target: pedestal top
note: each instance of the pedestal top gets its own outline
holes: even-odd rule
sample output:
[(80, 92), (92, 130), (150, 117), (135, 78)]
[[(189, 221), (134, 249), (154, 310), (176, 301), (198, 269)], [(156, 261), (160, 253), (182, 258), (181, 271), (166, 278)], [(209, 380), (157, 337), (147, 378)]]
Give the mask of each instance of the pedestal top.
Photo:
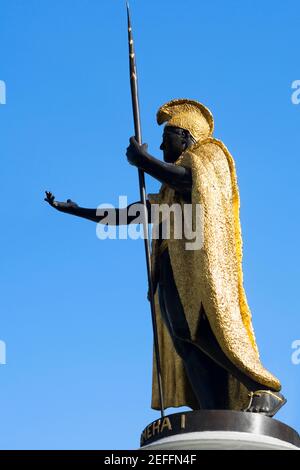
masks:
[(155, 421), (145, 428), (141, 436), (141, 449), (176, 449), (180, 450), (209, 449), (257, 449), (300, 450), (300, 437), (294, 429), (275, 419), (260, 414), (225, 410), (198, 410), (168, 415)]

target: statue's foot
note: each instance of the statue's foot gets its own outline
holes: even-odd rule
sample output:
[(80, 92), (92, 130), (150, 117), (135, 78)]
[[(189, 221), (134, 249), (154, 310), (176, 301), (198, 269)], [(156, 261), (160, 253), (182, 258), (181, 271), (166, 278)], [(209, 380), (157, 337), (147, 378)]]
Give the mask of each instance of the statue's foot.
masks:
[(249, 412), (260, 413), (272, 418), (287, 401), (281, 393), (268, 390), (258, 390), (249, 394), (250, 400), (248, 407), (243, 411)]

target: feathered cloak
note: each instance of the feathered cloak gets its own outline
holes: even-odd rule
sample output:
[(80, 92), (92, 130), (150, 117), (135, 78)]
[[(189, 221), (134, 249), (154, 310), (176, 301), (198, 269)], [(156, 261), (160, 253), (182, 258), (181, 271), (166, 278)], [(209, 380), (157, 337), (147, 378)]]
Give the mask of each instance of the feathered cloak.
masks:
[[(197, 344), (197, 332), (201, 302), (213, 332), (224, 353), (236, 367), (255, 381), (275, 391), (279, 391), (281, 387), (278, 379), (265, 369), (260, 361), (251, 320), (251, 315), (243, 286), (242, 259), (242, 242), (239, 215), (239, 194), (233, 158), (223, 143), (209, 136), (191, 147), (181, 155), (175, 164), (190, 168), (192, 173), (192, 205), (194, 213), (195, 205), (200, 203), (203, 240), (201, 249), (186, 250), (186, 238), (175, 239), (171, 223), (171, 237), (167, 242), (174, 278), (190, 329), (193, 341)], [(181, 358), (177, 355), (168, 332), (161, 319), (157, 294), (155, 296), (157, 322), (160, 351), (165, 408), (183, 406), (196, 407), (194, 395), (186, 376)], [(228, 374), (228, 391), (229, 409), (242, 409), (246, 402), (247, 391), (244, 386)], [(150, 202), (155, 202), (171, 204), (177, 202), (183, 206), (184, 202), (176, 192), (163, 184), (158, 197), (149, 198)], [(160, 405), (158, 391), (155, 360), (153, 360), (152, 408), (159, 409)], [(152, 270), (159, 261), (157, 239), (152, 241)]]

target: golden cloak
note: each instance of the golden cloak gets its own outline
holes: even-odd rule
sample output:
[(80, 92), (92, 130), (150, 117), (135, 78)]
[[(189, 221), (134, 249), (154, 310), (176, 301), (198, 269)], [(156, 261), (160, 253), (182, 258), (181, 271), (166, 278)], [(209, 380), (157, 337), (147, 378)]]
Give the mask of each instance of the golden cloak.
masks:
[[(203, 240), (202, 248), (195, 250), (185, 250), (187, 239), (175, 239), (171, 228), (171, 236), (167, 242), (174, 278), (190, 329), (193, 341), (197, 344), (196, 334), (199, 320), (200, 307), (202, 303), (212, 330), (220, 346), (225, 354), (235, 366), (253, 380), (275, 391), (279, 391), (281, 387), (279, 380), (264, 368), (260, 360), (251, 321), (251, 315), (243, 285), (242, 260), (242, 241), (239, 214), (239, 195), (234, 160), (223, 143), (210, 136), (212, 129), (206, 130), (201, 138), (181, 155), (175, 164), (190, 168), (192, 173), (192, 205), (200, 204), (202, 208)], [(174, 348), (169, 334), (161, 319), (157, 292), (155, 296), (157, 326), (160, 351), (164, 400), (165, 408), (182, 406), (197, 407), (193, 393), (186, 376), (183, 363)], [(235, 379), (228, 374), (228, 397), (230, 409), (242, 409), (247, 403), (247, 389)], [(151, 203), (184, 204), (179, 194), (163, 184), (159, 194), (149, 198)], [(155, 360), (153, 360), (152, 408), (160, 410)], [(157, 240), (152, 239), (152, 269), (155, 270), (155, 263), (159, 262)]]

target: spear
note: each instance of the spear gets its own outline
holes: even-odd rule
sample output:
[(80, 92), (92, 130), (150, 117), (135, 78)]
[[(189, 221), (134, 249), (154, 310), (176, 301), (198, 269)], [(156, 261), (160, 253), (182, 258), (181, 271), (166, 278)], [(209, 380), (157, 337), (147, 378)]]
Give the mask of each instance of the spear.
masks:
[[(150, 247), (149, 240), (148, 213), (146, 203), (146, 196), (145, 179), (143, 170), (138, 169), (139, 186), (140, 194), (140, 199), (143, 205), (144, 210), (143, 219), (143, 225), (144, 241), (146, 260), (148, 283), (150, 301), (153, 332), (155, 352), (157, 375), (161, 414), (162, 419), (164, 416), (164, 408), (160, 359), (158, 338), (157, 333), (157, 325), (156, 321), (154, 297), (151, 269)], [(130, 81), (132, 104), (134, 122), (135, 136), (136, 141), (142, 146), (142, 141), (140, 115), (138, 92), (137, 70), (136, 65), (134, 48), (129, 7), (128, 1), (126, 3), (127, 9), (128, 31), (129, 57)]]

